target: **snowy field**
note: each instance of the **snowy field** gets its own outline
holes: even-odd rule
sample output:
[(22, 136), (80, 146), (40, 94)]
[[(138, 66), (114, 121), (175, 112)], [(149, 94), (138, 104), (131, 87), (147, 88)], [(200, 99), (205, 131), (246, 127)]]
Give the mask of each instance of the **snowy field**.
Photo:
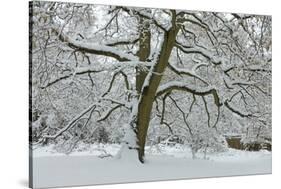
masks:
[(120, 147), (119, 145), (101, 145), (81, 146), (69, 155), (57, 153), (52, 146), (34, 149), (33, 152), (33, 180), (35, 188), (50, 187), (86, 185), (133, 182), (152, 181), (162, 180), (183, 179), (228, 176), (258, 174), (270, 174), (272, 170), (271, 152), (265, 151), (255, 152), (243, 151), (231, 149), (225, 152), (217, 153), (208, 153), (205, 159), (203, 153), (198, 155), (198, 159), (192, 159), (190, 149), (181, 145), (171, 146), (146, 147), (146, 164), (140, 164), (137, 160), (119, 159), (112, 157), (116, 154)]

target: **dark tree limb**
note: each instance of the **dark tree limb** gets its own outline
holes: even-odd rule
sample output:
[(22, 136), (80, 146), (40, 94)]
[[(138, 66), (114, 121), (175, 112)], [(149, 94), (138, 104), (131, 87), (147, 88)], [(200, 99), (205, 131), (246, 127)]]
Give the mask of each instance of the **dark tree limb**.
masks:
[[(44, 89), (51, 86), (60, 81), (63, 80), (67, 79), (73, 76), (75, 74), (71, 73), (70, 74), (63, 76), (60, 77), (48, 83), (44, 86), (41, 87), (41, 89)], [(95, 70), (87, 69), (89, 70), (85, 70), (78, 72), (76, 72), (75, 75), (80, 75), (94, 73), (98, 73), (104, 71), (102, 70)], [(93, 80), (92, 83), (93, 85)]]

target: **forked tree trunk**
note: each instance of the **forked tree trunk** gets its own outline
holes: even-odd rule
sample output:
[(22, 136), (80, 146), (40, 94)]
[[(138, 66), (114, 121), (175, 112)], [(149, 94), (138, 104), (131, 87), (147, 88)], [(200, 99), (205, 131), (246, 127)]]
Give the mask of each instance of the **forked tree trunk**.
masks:
[(140, 102), (138, 106), (138, 112), (136, 125), (137, 133), (138, 155), (140, 162), (144, 163), (145, 146), (148, 128), (149, 126), (150, 116), (152, 109), (153, 104), (158, 87), (162, 78), (162, 74), (167, 66), (170, 55), (175, 41), (178, 30), (174, 24), (173, 26), (169, 31), (164, 34), (164, 38), (159, 56), (157, 57), (157, 61), (153, 69), (153, 73), (157, 73), (158, 74), (146, 75), (146, 77), (150, 77), (149, 81), (147, 86), (142, 86), (141, 94), (140, 98)]

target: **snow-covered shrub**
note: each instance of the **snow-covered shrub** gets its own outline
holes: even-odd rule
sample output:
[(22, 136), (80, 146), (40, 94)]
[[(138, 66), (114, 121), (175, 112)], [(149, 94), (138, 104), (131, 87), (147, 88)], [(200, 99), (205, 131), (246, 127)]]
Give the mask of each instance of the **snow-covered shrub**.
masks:
[(165, 140), (166, 142), (168, 138), (170, 139), (171, 134), (167, 126), (163, 124), (160, 124), (153, 120), (151, 122), (151, 126), (148, 131), (146, 144), (150, 146), (152, 145), (156, 145), (160, 143), (165, 143)]
[(243, 149), (247, 150), (252, 151), (267, 150), (271, 150), (271, 139), (262, 137), (254, 137), (244, 136), (241, 140), (242, 146), (243, 144)]
[(47, 115), (46, 123), (48, 127), (53, 128), (58, 128), (62, 127), (62, 120), (58, 114), (59, 113), (51, 112), (48, 114)]
[(216, 129), (212, 128), (207, 128), (205, 129), (198, 129), (193, 131), (193, 134), (189, 143), (192, 151), (192, 154), (193, 158), (196, 158), (196, 153), (199, 152), (204, 152), (205, 156), (205, 158), (207, 153), (220, 152), (225, 151), (227, 148), (227, 143), (224, 137), (217, 132)]
[(37, 142), (42, 136), (43, 131), (47, 128), (47, 124), (46, 122), (47, 116), (41, 115), (43, 116), (38, 117), (37, 120), (31, 123), (30, 134), (32, 143), (33, 142)]
[(99, 127), (97, 130), (97, 139), (98, 143), (108, 143), (109, 139), (109, 134), (107, 130), (103, 127)]
[(243, 146), (243, 149), (251, 151), (258, 151), (263, 149), (270, 150), (271, 150), (271, 133), (269, 129), (264, 125), (252, 124), (253, 125), (249, 125), (247, 129), (247, 133), (242, 136), (241, 142)]
[(123, 140), (125, 131), (124, 130), (122, 127), (118, 127), (118, 128), (112, 130), (109, 135), (108, 138), (110, 143), (115, 143), (120, 144), (122, 141)]

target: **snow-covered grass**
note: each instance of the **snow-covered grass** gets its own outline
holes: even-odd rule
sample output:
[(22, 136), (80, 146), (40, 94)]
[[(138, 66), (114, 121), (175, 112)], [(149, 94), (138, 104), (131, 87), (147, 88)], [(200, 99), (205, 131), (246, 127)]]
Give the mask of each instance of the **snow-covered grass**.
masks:
[(193, 160), (189, 147), (180, 145), (172, 146), (164, 146), (164, 145), (149, 147), (146, 148), (146, 160), (145, 164), (141, 164), (137, 160), (129, 161), (125, 158), (118, 159), (110, 157), (100, 158), (107, 154), (114, 156), (118, 151), (121, 145), (113, 144), (95, 144), (93, 145), (81, 145), (68, 155), (58, 153), (54, 150), (54, 146), (47, 146), (33, 150), (33, 180), (35, 188), (47, 187), (85, 185), (97, 184), (116, 183), (133, 182), (150, 181), (174, 179), (181, 179), (224, 176), (244, 175), (255, 174), (267, 174), (271, 173), (271, 152), (265, 151), (253, 152), (230, 149), (226, 152), (207, 154), (207, 159), (203, 159), (203, 154), (198, 154), (198, 159)]

